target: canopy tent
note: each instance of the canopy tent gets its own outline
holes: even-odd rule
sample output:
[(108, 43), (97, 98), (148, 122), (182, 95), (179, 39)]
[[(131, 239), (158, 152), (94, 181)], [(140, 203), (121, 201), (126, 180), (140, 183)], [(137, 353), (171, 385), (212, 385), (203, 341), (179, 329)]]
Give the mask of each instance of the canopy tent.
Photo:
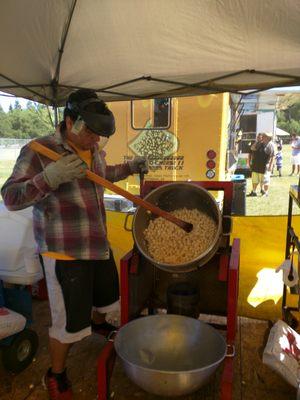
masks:
[(96, 0), (11, 0), (1, 2), (0, 9), (0, 91), (52, 105), (61, 105), (69, 93), (76, 87), (93, 88), (107, 101), (203, 94), (229, 91), (237, 94), (244, 90), (256, 91), (278, 86), (300, 85), (300, 2), (292, 0)]
[(275, 135), (278, 137), (288, 137), (288, 138), (290, 137), (290, 133), (287, 132), (277, 127), (276, 127), (275, 131)]

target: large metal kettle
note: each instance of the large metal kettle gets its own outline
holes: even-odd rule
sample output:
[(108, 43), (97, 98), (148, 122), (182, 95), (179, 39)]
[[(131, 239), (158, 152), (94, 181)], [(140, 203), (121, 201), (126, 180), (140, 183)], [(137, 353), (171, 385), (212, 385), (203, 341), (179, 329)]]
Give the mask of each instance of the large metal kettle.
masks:
[(195, 258), (183, 264), (166, 264), (155, 261), (148, 252), (147, 245), (143, 232), (148, 227), (150, 219), (154, 218), (152, 214), (147, 212), (148, 211), (138, 206), (134, 216), (132, 230), (135, 243), (138, 249), (151, 263), (164, 270), (173, 273), (187, 272), (192, 271), (205, 264), (211, 259), (218, 249), (222, 236), (222, 216), (218, 205), (213, 196), (205, 189), (199, 186), (187, 182), (179, 183), (174, 182), (159, 187), (149, 193), (144, 199), (156, 205), (162, 209), (170, 212), (180, 208), (197, 209), (209, 215), (216, 222), (216, 234), (209, 246), (206, 250)]

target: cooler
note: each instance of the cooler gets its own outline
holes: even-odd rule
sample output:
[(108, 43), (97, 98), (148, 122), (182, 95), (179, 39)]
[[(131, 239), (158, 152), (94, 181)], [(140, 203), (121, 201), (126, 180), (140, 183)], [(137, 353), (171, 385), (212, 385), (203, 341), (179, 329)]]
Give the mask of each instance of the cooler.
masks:
[(43, 278), (43, 274), (37, 251), (33, 233), (32, 218), (32, 207), (22, 210), (14, 211), (10, 211), (2, 204), (0, 204), (0, 221), (2, 234), (0, 238), (0, 279), (7, 283), (26, 285), (30, 285), (38, 281)]

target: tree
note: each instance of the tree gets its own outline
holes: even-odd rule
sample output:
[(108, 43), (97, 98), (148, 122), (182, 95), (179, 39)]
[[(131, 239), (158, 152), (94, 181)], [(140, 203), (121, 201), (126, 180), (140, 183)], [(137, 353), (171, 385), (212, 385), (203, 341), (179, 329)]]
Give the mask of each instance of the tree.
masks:
[(278, 96), (277, 107), (278, 110), (285, 110), (294, 104), (300, 101), (299, 94), (295, 93), (293, 94), (286, 94)]
[(53, 132), (53, 126), (51, 122), (50, 116), (52, 117), (53, 112), (48, 110), (47, 106), (30, 102), (27, 103), (26, 109), (22, 109), (19, 102), (15, 101), (14, 107), (10, 104), (9, 110), (6, 114), (1, 107), (0, 112), (0, 137), (19, 138), (33, 138), (46, 135)]
[(34, 109), (34, 103), (31, 101), (27, 101), (26, 105), (26, 109)]
[(12, 131), (10, 122), (8, 116), (4, 111), (2, 107), (0, 105), (0, 137), (12, 137), (10, 136), (12, 132)]
[(277, 113), (277, 123), (278, 127), (290, 133), (290, 134), (295, 133), (300, 135), (300, 97), (296, 93), (291, 95), (287, 95), (286, 98), (281, 99), (279, 103), (279, 110)]
[(21, 110), (22, 108), (20, 102), (17, 100), (15, 100), (14, 107), (15, 110), (18, 110), (16, 109)]

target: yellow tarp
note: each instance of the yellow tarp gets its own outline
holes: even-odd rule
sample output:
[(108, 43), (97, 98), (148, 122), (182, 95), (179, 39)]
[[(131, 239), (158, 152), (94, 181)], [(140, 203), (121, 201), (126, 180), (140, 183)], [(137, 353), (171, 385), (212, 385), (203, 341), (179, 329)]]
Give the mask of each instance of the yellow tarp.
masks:
[[(108, 235), (114, 254), (118, 269), (119, 270), (121, 256), (122, 258), (126, 253), (132, 249), (133, 245), (132, 233), (125, 230), (124, 226), (126, 215), (126, 213), (117, 212), (113, 211), (107, 211), (107, 219)], [(128, 227), (131, 227), (132, 218), (133, 217), (129, 216), (129, 220)]]
[[(273, 319), (281, 317), (281, 303), (282, 289), (281, 274), (275, 273), (275, 269), (284, 261), (285, 252), (287, 217), (281, 216), (265, 216), (261, 217), (233, 217), (233, 229), (231, 238), (241, 238), (241, 256), (240, 273), (239, 296), (239, 315), (261, 319)], [(124, 223), (126, 214), (117, 212), (108, 212), (108, 228), (110, 241), (113, 248), (115, 256), (118, 266), (121, 257), (129, 251), (133, 247), (133, 242), (131, 233), (124, 230)], [(293, 217), (293, 227), (298, 235), (300, 231), (300, 217)], [(297, 300), (297, 296), (289, 296), (288, 301), (288, 305), (294, 305)]]
[[(283, 287), (280, 273), (275, 273), (275, 269), (285, 260), (285, 251), (287, 220), (287, 216), (263, 216), (261, 217), (233, 217), (233, 225), (232, 238), (237, 237), (241, 238), (241, 259), (240, 272), (239, 295), (239, 315), (256, 318), (271, 319), (277, 318), (281, 316), (281, 300)], [(299, 231), (300, 217), (293, 217), (293, 226), (296, 232)], [(288, 296), (288, 305), (294, 305), (298, 297), (292, 296)]]

